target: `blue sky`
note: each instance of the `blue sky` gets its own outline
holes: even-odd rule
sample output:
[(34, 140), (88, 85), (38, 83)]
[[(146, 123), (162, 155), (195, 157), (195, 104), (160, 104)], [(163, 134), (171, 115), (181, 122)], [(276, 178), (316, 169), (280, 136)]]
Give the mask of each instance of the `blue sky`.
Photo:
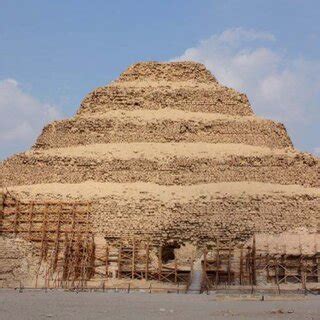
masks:
[(320, 25), (319, 20), (320, 2), (309, 0), (271, 0), (267, 1), (213, 0), (109, 1), (85, 0), (0, 0), (0, 160), (13, 153), (29, 148), (45, 123), (54, 119), (71, 116), (77, 109), (82, 98), (95, 87), (104, 85), (114, 79), (131, 64), (138, 61), (151, 60), (163, 61), (192, 59), (205, 63), (221, 82), (247, 93), (257, 114), (284, 122), (297, 148), (320, 154)]

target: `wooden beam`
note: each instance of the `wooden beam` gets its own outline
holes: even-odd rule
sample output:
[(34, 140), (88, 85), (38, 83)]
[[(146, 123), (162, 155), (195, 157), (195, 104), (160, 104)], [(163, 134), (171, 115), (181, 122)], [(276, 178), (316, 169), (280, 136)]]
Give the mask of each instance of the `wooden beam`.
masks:
[(90, 201), (87, 205), (86, 221), (86, 227), (87, 235), (89, 235), (90, 221), (91, 205)]
[(276, 283), (278, 290), (279, 295), (280, 293), (280, 288), (279, 277), (279, 273), (278, 275), (279, 271), (278, 262), (276, 259), (275, 264), (275, 277)]
[(232, 284), (231, 283), (231, 238), (229, 238), (228, 249), (228, 264), (227, 268), (228, 278), (228, 285)]
[(135, 275), (135, 271), (136, 255), (136, 246), (135, 239), (131, 240), (133, 241), (132, 246), (132, 253), (131, 270), (131, 278), (134, 279)]
[(54, 255), (53, 268), (53, 272), (55, 272), (57, 266), (59, 250), (60, 230), (61, 226), (61, 213), (63, 209), (62, 205), (60, 205), (60, 213), (58, 217), (57, 226), (55, 242)]
[(219, 275), (220, 259), (220, 240), (218, 235), (216, 245), (216, 268), (215, 283), (215, 287), (217, 288), (219, 280)]
[(256, 285), (257, 281), (256, 283), (256, 238), (254, 233), (253, 238), (252, 255), (252, 284), (255, 285)]
[(162, 246), (159, 247), (158, 256), (158, 274), (159, 272), (158, 276), (159, 280), (161, 280), (162, 274)]
[(5, 199), (6, 195), (3, 191), (1, 194), (0, 192), (0, 235), (1, 235), (3, 228), (4, 215), (5, 207)]
[(121, 271), (122, 257), (122, 244), (120, 244), (118, 251), (118, 272), (117, 277), (120, 278), (121, 278), (121, 273), (122, 269)]
[(174, 283), (177, 283), (178, 277), (178, 266), (176, 257), (175, 256), (174, 263)]
[(61, 283), (63, 287), (64, 285), (63, 281), (64, 282), (65, 281), (66, 288), (68, 285), (68, 277), (69, 271), (68, 267), (69, 251), (69, 243), (68, 234), (65, 234), (64, 245), (64, 251), (62, 263), (62, 276)]
[(105, 276), (107, 280), (109, 276), (109, 249), (108, 244), (106, 244), (105, 257), (106, 255), (105, 260)]
[(18, 231), (19, 220), (20, 212), (20, 202), (18, 201), (16, 201), (16, 209), (14, 221), (14, 232), (15, 236), (17, 235)]
[(206, 274), (207, 270), (207, 252), (208, 254), (207, 249), (206, 247), (204, 250), (204, 267), (203, 265), (204, 269), (204, 273)]
[(41, 245), (41, 261), (44, 258), (46, 258), (46, 241), (47, 223), (47, 219), (48, 205), (46, 205), (45, 208), (43, 220), (42, 229), (41, 234), (42, 232)]
[(29, 240), (31, 240), (32, 236), (32, 230), (33, 220), (34, 206), (34, 202), (31, 202), (31, 204), (29, 214), (29, 229), (28, 227)]
[(270, 261), (269, 246), (269, 238), (267, 244), (266, 260), (266, 264), (267, 278), (267, 282), (271, 281), (270, 280)]
[[(82, 261), (80, 253), (82, 245), (82, 234), (78, 234), (76, 244), (75, 242), (76, 248), (74, 253), (73, 251), (73, 255), (70, 263), (71, 264), (70, 271), (72, 267), (73, 276), (72, 279), (71, 286), (74, 287), (75, 282), (77, 278), (77, 271), (79, 271), (81, 277), (81, 263)], [(78, 260), (80, 264), (78, 266)]]
[(148, 280), (149, 272), (149, 258), (150, 260), (149, 253), (149, 240), (146, 245), (146, 253), (145, 268), (145, 279)]
[(240, 271), (240, 285), (243, 285), (244, 284), (243, 279), (243, 246), (241, 246), (240, 251), (240, 269), (239, 267)]

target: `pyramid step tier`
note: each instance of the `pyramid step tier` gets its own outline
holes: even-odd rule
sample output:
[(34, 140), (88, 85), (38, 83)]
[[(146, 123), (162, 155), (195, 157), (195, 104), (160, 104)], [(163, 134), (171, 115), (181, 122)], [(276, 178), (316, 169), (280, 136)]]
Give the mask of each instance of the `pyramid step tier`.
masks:
[(30, 151), (13, 157), (3, 163), (0, 172), (0, 184), (4, 186), (52, 182), (71, 183), (91, 180), (103, 182), (151, 182), (164, 185), (172, 185), (177, 184), (187, 185), (214, 182), (250, 181), (269, 182), (281, 184), (297, 184), (316, 187), (320, 186), (319, 176), (320, 170), (320, 160), (307, 154), (297, 152), (292, 149), (276, 149), (238, 144), (182, 143), (121, 143), (117, 144), (98, 144), (65, 148)]
[(239, 143), (264, 146), (275, 148), (293, 147), (285, 128), (282, 124), (252, 116), (241, 117), (224, 115), (193, 112), (186, 112), (179, 110), (165, 109), (163, 110), (138, 110), (132, 111), (116, 110), (88, 117), (79, 117), (55, 122), (46, 126), (36, 143), (35, 148), (54, 148), (97, 143), (141, 142), (198, 142), (221, 143)]
[(120, 76), (118, 82), (130, 82), (134, 81), (143, 82), (147, 82), (149, 83), (154, 81), (161, 82), (172, 82), (177, 83), (186, 82), (191, 82), (195, 84), (204, 83), (212, 83), (217, 82), (215, 78), (211, 73), (203, 64), (198, 63), (190, 61), (165, 63), (150, 61), (152, 62), (144, 62), (136, 63), (123, 72)]
[(219, 183), (185, 186), (161, 186), (149, 183), (107, 183), (87, 182), (79, 184), (42, 184), (30, 186), (17, 186), (8, 189), (11, 194), (22, 200), (88, 200), (93, 201), (90, 215), (95, 232), (112, 237), (135, 236), (161, 240), (166, 239), (176, 239), (182, 241), (206, 242), (215, 239), (216, 235), (222, 230), (226, 236), (230, 235), (235, 241), (243, 241), (250, 237), (254, 232), (278, 233), (303, 227), (311, 230), (316, 229), (320, 216), (320, 188), (306, 188), (299, 186), (286, 186), (274, 184), (246, 182), (236, 183)]
[(133, 110), (142, 109), (157, 110), (167, 108), (196, 112), (218, 113), (243, 116), (254, 115), (247, 97), (243, 94), (239, 93), (234, 90), (215, 83), (211, 85), (187, 86), (174, 86), (158, 84), (145, 86), (140, 84), (124, 85), (116, 82), (106, 87), (101, 87), (96, 89), (85, 97), (81, 104), (78, 114), (83, 115), (88, 115), (96, 113), (102, 113), (111, 110)]

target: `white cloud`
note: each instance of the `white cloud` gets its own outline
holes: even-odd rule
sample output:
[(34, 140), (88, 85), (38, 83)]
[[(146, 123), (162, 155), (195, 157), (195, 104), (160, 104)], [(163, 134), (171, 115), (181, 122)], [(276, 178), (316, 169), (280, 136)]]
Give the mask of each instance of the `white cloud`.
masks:
[(180, 56), (172, 60), (191, 60), (204, 63), (222, 84), (232, 87), (247, 94), (253, 106), (254, 111), (259, 115), (285, 122), (292, 134), (298, 133), (296, 125), (301, 130), (308, 124), (315, 126), (315, 121), (320, 121), (320, 61), (309, 61), (303, 58), (296, 59), (292, 58), (281, 49), (275, 49), (277, 43), (275, 38), (272, 34), (239, 28), (225, 30), (222, 34), (213, 35), (208, 39), (202, 41), (196, 46), (188, 49)]
[(223, 32), (218, 36), (219, 40), (219, 41), (234, 45), (240, 42), (246, 41), (263, 40), (271, 41), (275, 41), (275, 39), (274, 35), (266, 32), (259, 32), (253, 29), (245, 29), (240, 27), (238, 28), (228, 29)]
[(10, 153), (23, 150), (29, 147), (35, 140), (44, 125), (48, 122), (61, 117), (61, 115), (57, 107), (49, 104), (42, 103), (32, 96), (24, 92), (20, 87), (17, 81), (13, 79), (7, 79), (0, 82), (0, 116), (0, 158), (6, 156)]
[(314, 153), (318, 156), (320, 157), (320, 147), (316, 147), (315, 149), (314, 147)]

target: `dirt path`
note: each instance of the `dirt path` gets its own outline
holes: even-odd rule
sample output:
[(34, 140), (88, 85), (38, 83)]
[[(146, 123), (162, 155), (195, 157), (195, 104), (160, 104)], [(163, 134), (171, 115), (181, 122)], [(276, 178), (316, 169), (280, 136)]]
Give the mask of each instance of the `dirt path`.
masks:
[(68, 319), (86, 320), (95, 319), (104, 319), (121, 320), (125, 319), (140, 320), (169, 319), (181, 320), (210, 319), (320, 319), (320, 297), (294, 297), (289, 300), (283, 296), (283, 300), (271, 301), (255, 301), (219, 300), (213, 295), (156, 294), (138, 293), (83, 293), (61, 292), (56, 291), (47, 293), (31, 291), (20, 293), (16, 291), (0, 290), (0, 320), (9, 320)]

